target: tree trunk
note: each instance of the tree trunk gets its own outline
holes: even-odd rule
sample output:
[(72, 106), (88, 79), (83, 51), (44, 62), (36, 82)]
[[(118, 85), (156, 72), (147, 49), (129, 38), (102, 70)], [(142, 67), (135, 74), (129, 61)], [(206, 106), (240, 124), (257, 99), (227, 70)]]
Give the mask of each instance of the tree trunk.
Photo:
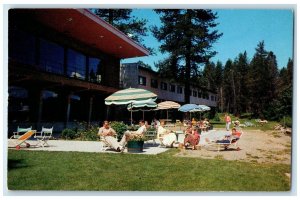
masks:
[(189, 55), (186, 55), (186, 65), (185, 80), (185, 97), (184, 101), (185, 99), (185, 104), (191, 103), (190, 102), (190, 76), (191, 68)]
[(233, 111), (235, 115), (237, 113), (236, 98), (236, 91), (234, 79), (233, 72), (231, 69), (232, 80), (232, 84), (233, 94)]

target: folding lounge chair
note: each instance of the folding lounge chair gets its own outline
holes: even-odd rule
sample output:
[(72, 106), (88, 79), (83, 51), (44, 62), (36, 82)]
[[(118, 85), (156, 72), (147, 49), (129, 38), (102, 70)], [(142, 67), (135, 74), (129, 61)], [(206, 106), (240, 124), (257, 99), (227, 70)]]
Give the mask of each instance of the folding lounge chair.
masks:
[(30, 130), (28, 131), (22, 135), (19, 135), (19, 137), (15, 139), (13, 137), (8, 141), (13, 145), (9, 145), (9, 147), (15, 147), (18, 151), (21, 147), (21, 144), (25, 143), (27, 148), (31, 147), (30, 146), (30, 144), (25, 141), (28, 140), (31, 136), (35, 134), (37, 132), (34, 130)]
[[(237, 139), (237, 137), (229, 136), (231, 137), (227, 139), (229, 140), (223, 139), (225, 140), (218, 140), (217, 139), (216, 144), (218, 147), (218, 152), (220, 151), (220, 147), (224, 147), (225, 150), (227, 150), (229, 146), (234, 145), (232, 146), (236, 147), (239, 141), (243, 134), (243, 133), (242, 131), (240, 135)], [(238, 150), (241, 148), (237, 147), (237, 151)]]
[(36, 132), (36, 133), (34, 137), (35, 138), (37, 139), (37, 144), (35, 145), (39, 146), (44, 147), (47, 146), (45, 145), (50, 146), (47, 142), (48, 142), (48, 140), (52, 137), (53, 127), (49, 128), (45, 128), (43, 126), (41, 132)]
[[(106, 141), (104, 136), (100, 136), (100, 151), (107, 151), (105, 150), (110, 149), (113, 147)], [(113, 136), (117, 139), (117, 135)]]
[[(220, 140), (212, 141), (207, 140), (206, 143), (207, 141), (208, 146), (217, 146), (218, 150), (219, 153), (221, 147), (223, 147), (225, 151), (226, 149), (227, 151), (228, 147), (232, 145), (236, 147), (239, 141), (243, 134), (243, 133), (242, 131), (240, 137), (237, 138), (232, 136), (228, 136), (228, 139), (224, 139)], [(237, 150), (239, 150), (239, 147), (237, 147)]]
[(29, 131), (32, 130), (32, 126), (28, 128), (20, 128), (18, 125), (17, 130), (16, 132), (13, 132), (13, 134), (10, 139), (18, 139), (20, 136)]

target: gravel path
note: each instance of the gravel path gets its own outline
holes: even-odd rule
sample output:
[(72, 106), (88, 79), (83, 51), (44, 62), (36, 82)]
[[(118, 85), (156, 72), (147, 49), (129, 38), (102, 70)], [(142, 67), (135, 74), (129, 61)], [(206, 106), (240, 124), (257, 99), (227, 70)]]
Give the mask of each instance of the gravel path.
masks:
[[(177, 156), (194, 157), (198, 157), (210, 159), (216, 158), (220, 159), (231, 160), (235, 160), (251, 162), (266, 163), (276, 163), (291, 164), (291, 137), (278, 132), (273, 131), (269, 131), (265, 132), (258, 130), (244, 130), (243, 135), (239, 141), (237, 147), (231, 146), (227, 151), (222, 148), (218, 153), (217, 147), (210, 145), (206, 145), (203, 139), (205, 136), (203, 135), (200, 141), (201, 146), (201, 150), (188, 150), (182, 149), (180, 153), (177, 154)], [(213, 135), (221, 135), (224, 131), (217, 130)], [(238, 146), (241, 150), (239, 151), (235, 150)]]

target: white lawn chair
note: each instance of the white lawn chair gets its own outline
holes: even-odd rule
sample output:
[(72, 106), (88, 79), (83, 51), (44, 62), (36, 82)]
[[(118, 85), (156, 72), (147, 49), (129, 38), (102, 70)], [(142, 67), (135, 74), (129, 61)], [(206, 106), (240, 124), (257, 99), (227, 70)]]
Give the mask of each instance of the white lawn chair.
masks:
[(146, 139), (148, 140), (152, 140), (152, 145), (156, 144), (156, 141), (155, 140), (157, 136), (157, 131), (153, 130), (155, 131), (146, 131), (145, 136)]
[(43, 126), (41, 132), (36, 132), (36, 133), (34, 137), (35, 138), (37, 139), (37, 143), (36, 146), (42, 146), (40, 147), (50, 146), (47, 142), (48, 142), (48, 140), (52, 137), (53, 127), (49, 128), (45, 128)]

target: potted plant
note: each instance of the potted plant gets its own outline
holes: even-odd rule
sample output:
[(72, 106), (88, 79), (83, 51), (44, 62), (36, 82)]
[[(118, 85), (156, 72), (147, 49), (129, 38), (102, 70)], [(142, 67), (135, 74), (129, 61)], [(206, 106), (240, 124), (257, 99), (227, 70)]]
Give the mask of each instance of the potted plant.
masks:
[(131, 135), (128, 142), (127, 141), (127, 146), (128, 152), (143, 152), (143, 147), (145, 139), (144, 135)]

